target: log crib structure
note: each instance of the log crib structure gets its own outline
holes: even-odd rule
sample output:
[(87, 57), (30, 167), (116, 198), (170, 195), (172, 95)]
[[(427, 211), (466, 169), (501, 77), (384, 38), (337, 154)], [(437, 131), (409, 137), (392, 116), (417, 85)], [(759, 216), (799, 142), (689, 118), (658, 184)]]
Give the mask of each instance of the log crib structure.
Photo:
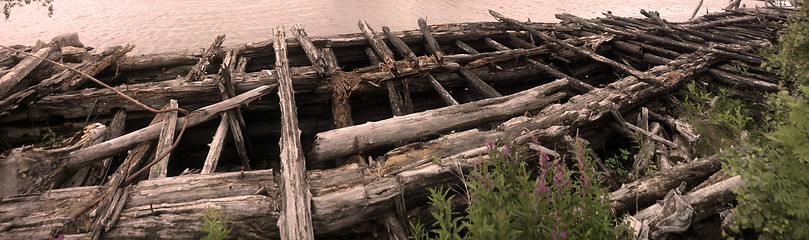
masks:
[[(5, 239), (40, 239), (62, 233), (68, 239), (190, 239), (203, 237), (200, 218), (208, 207), (228, 216), (231, 237), (250, 239), (374, 238), (407, 239), (407, 220), (430, 221), (427, 188), (459, 185), (458, 171), (467, 172), (486, 155), (485, 139), (514, 140), (526, 162), (535, 160), (537, 150), (555, 156), (565, 155), (578, 138), (588, 141), (594, 153), (610, 152), (637, 135), (651, 149), (635, 158), (625, 184), (617, 181), (607, 167), (599, 166), (615, 213), (648, 220), (668, 192), (676, 188), (695, 210), (691, 223), (715, 217), (735, 199), (730, 189), (741, 181), (718, 173), (722, 160), (716, 156), (694, 156), (694, 146), (700, 137), (689, 123), (676, 115), (671, 100), (688, 96), (682, 85), (693, 80), (728, 91), (735, 96), (761, 101), (761, 93), (778, 91), (778, 79), (758, 67), (763, 60), (756, 52), (771, 45), (771, 39), (790, 10), (737, 8), (680, 23), (666, 22), (655, 12), (641, 11), (647, 18), (628, 18), (605, 14), (604, 18), (586, 19), (559, 13), (560, 23), (523, 22), (493, 11), (494, 22), (431, 25), (419, 18), (417, 30), (394, 32), (385, 26), (376, 31), (365, 21), (358, 21), (359, 33), (311, 38), (301, 25), (275, 27), (270, 41), (223, 47), (224, 35), (217, 37), (207, 49), (132, 56), (126, 54), (135, 46), (120, 46), (87, 53), (69, 64), (84, 49), (64, 40), (10, 48), (68, 64), (154, 109), (187, 108), (188, 116), (172, 111), (155, 114), (69, 70), (13, 50), (0, 49), (0, 166), (0, 236)], [(644, 175), (650, 163), (660, 167), (656, 173)], [(465, 206), (463, 198), (456, 198), (456, 206)]]

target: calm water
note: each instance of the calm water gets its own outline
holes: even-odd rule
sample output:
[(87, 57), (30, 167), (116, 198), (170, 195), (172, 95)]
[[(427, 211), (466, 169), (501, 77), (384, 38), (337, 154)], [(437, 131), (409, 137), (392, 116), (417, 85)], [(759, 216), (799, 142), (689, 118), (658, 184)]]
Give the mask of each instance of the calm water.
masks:
[[(313, 0), (288, 1), (272, 0), (122, 0), (109, 1), (87, 0), (55, 0), (53, 17), (47, 17), (47, 9), (35, 5), (12, 9), (12, 17), (7, 20), (0, 20), (0, 44), (7, 45), (19, 44), (33, 45), (37, 39), (48, 41), (56, 35), (67, 32), (78, 32), (82, 41), (87, 45), (99, 48), (128, 43), (136, 44), (135, 53), (151, 53), (182, 49), (207, 47), (217, 34), (227, 34), (225, 45), (271, 40), (273, 26), (284, 24), (288, 30), (295, 23), (301, 23), (310, 35), (327, 35), (358, 32), (357, 23), (359, 19), (366, 20), (376, 31), (381, 31), (381, 26), (388, 26), (394, 30), (416, 29), (418, 17), (425, 17), (430, 24), (476, 21), (495, 21), (486, 10), (491, 9), (513, 18), (541, 22), (558, 22), (553, 14), (565, 12), (588, 18), (599, 17), (602, 12), (611, 11), (618, 16), (640, 16), (639, 9), (659, 11), (663, 17), (671, 21), (686, 21), (699, 0), (637, 0), (631, 1), (609, 0), (518, 0), (502, 1), (480, 0), (367, 0), (363, 1)], [(727, 4), (729, 0), (705, 0), (700, 15), (707, 11), (718, 11)], [(744, 0), (749, 7), (758, 2)]]

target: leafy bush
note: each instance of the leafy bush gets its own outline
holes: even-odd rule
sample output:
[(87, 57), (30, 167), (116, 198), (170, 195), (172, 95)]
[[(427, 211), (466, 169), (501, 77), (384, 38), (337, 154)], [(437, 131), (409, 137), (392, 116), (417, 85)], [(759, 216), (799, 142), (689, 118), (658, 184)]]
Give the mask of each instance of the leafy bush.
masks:
[(539, 154), (537, 178), (533, 180), (527, 170), (528, 164), (519, 160), (517, 150), (512, 143), (501, 147), (490, 140), (487, 144), (489, 152), (488, 159), (477, 164), (465, 183), (468, 189), (469, 206), (464, 215), (452, 211), (450, 201), (453, 196), (447, 197), (449, 190), (431, 189), (430, 203), (437, 209), (431, 213), (437, 221), (429, 235), (421, 224), (411, 222), (412, 239), (462, 239), (601, 239), (616, 238), (624, 228), (620, 227), (616, 228), (616, 222), (608, 200), (596, 179), (596, 173), (583, 145), (574, 153), (576, 162), (573, 169), (568, 169), (563, 159), (552, 159), (544, 154)]
[(726, 171), (732, 174), (741, 176), (746, 185), (735, 190), (739, 204), (737, 208), (740, 215), (734, 230), (738, 232), (742, 229), (751, 229), (756, 231), (761, 239), (809, 239), (809, 208), (806, 204), (809, 198), (809, 144), (809, 104), (806, 97), (809, 92), (809, 9), (803, 7), (786, 22), (787, 27), (779, 37), (779, 42), (772, 52), (764, 53), (771, 62), (764, 64), (766, 68), (779, 74), (785, 81), (783, 85), (794, 85), (793, 89), (784, 89), (771, 98), (770, 103), (772, 111), (768, 119), (771, 130), (755, 143), (748, 143), (737, 150), (727, 151), (729, 157)]
[(223, 218), (221, 217), (219, 212), (212, 208), (205, 208), (205, 214), (202, 218), (204, 225), (199, 229), (209, 233), (201, 240), (220, 240), (224, 238), (231, 232), (231, 228), (226, 228), (225, 226), (227, 222), (227, 215)]
[(10, 16), (10, 10), (15, 7), (19, 7), (33, 3), (41, 4), (42, 7), (46, 7), (48, 10), (48, 17), (52, 16), (53, 12), (53, 6), (52, 4), (53, 0), (4, 0), (3, 3), (3, 11), (6, 21)]

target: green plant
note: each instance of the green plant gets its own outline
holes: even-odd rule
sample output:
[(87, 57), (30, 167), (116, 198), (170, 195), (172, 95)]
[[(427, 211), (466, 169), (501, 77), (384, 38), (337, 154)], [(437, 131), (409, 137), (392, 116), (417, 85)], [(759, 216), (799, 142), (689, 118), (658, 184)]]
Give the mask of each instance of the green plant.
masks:
[(442, 162), (441, 158), (435, 155), (430, 155), (428, 156), (432, 163), (437, 164), (435, 165), (440, 165)]
[(431, 215), (437, 220), (429, 234), (423, 225), (411, 222), (411, 239), (483, 239), (595, 239), (616, 238), (625, 227), (617, 227), (608, 199), (596, 180), (596, 172), (592, 167), (592, 161), (588, 156), (586, 146), (579, 144), (579, 148), (573, 153), (575, 162), (573, 169), (568, 169), (563, 159), (552, 159), (544, 154), (539, 154), (537, 178), (531, 179), (527, 163), (520, 160), (516, 147), (511, 143), (499, 146), (492, 141), (487, 141), (488, 159), (482, 161), (476, 165), (465, 182), (468, 189), (469, 203), (464, 215), (451, 210), (449, 190), (437, 189), (430, 189), (430, 203), (436, 208)]
[(212, 208), (205, 208), (205, 214), (202, 218), (204, 225), (199, 229), (208, 233), (205, 237), (201, 238), (204, 240), (220, 240), (227, 236), (231, 232), (231, 228), (226, 228), (227, 216), (221, 217), (219, 212)]
[(632, 153), (629, 151), (621, 148), (619, 153), (608, 158), (604, 162), (607, 167), (608, 168), (613, 171), (615, 179), (622, 183), (625, 181), (628, 171), (626, 167), (625, 167), (623, 163), (633, 161), (629, 159), (631, 159)]
[(809, 102), (807, 98), (809, 94), (809, 11), (804, 0), (799, 11), (795, 12), (786, 23), (786, 28), (778, 38), (778, 43), (774, 49), (764, 54), (769, 61), (764, 67), (779, 74), (784, 81), (781, 86), (796, 86), (790, 89), (784, 89), (770, 98), (769, 104), (771, 112), (766, 119), (769, 131), (761, 137), (744, 144), (739, 148), (726, 151), (728, 161), (725, 167), (726, 172), (740, 176), (746, 185), (733, 190), (737, 195), (739, 217), (733, 230), (739, 233), (741, 229), (751, 229), (756, 231), (760, 239), (809, 239), (809, 209), (805, 206), (809, 198), (809, 123)]
[[(693, 95), (698, 96), (701, 101), (692, 101), (687, 97), (681, 102), (680, 115), (684, 116), (687, 121), (693, 125), (701, 137), (696, 146), (696, 151), (699, 156), (705, 156), (714, 154), (724, 147), (730, 145), (738, 143), (741, 132), (747, 130), (756, 130), (756, 133), (760, 132), (753, 123), (755, 121), (751, 116), (753, 112), (759, 112), (762, 104), (741, 100), (733, 97), (724, 89), (719, 89), (715, 91), (710, 91), (704, 86), (692, 80), (691, 82), (685, 84), (688, 91)], [(714, 101), (712, 106), (700, 102), (709, 102)]]
[(64, 136), (58, 135), (51, 130), (53, 129), (48, 128), (47, 131), (49, 132), (42, 136), (42, 144), (46, 147), (56, 147), (60, 145), (65, 139)]

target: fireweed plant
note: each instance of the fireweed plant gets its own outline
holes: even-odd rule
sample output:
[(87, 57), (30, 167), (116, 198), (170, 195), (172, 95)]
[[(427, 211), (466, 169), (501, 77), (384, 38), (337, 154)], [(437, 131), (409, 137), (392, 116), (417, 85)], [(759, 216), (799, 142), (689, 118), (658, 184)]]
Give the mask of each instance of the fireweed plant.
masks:
[(528, 162), (520, 161), (517, 149), (512, 142), (502, 145), (487, 139), (488, 158), (477, 163), (465, 182), (468, 192), (469, 204), (464, 215), (452, 211), (450, 201), (453, 196), (447, 197), (449, 190), (431, 189), (430, 203), (436, 208), (431, 214), (437, 221), (429, 232), (421, 223), (410, 223), (412, 239), (615, 239), (623, 235), (627, 228), (617, 224), (604, 190), (600, 188), (592, 162), (583, 143), (577, 143), (577, 149), (572, 152), (575, 161), (572, 169), (566, 166), (564, 159), (558, 158), (554, 159), (543, 153), (538, 153), (538, 159), (536, 178), (532, 178)]

